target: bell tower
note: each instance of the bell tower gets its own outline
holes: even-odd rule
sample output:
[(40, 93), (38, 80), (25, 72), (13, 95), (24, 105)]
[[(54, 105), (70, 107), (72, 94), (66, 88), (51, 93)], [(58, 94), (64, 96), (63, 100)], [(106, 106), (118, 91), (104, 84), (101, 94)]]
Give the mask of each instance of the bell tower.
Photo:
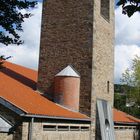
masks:
[(53, 94), (54, 76), (67, 66), (72, 65), (80, 75), (81, 80), (80, 83), (80, 93), (79, 108), (80, 112), (85, 113), (93, 119), (93, 130), (96, 116), (96, 99), (103, 99), (109, 102), (113, 105), (113, 95), (114, 91), (113, 86), (114, 78), (113, 80), (114, 68), (114, 0), (44, 0), (43, 5), (42, 21), (41, 38), (40, 52), (39, 63), (39, 69), (38, 82), (37, 87), (39, 91), (51, 100), (53, 100)]

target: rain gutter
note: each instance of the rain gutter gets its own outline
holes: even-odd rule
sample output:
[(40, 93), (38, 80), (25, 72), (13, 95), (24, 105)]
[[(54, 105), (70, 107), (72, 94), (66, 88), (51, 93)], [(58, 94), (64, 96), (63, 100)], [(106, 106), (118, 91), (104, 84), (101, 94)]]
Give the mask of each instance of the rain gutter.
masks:
[(91, 122), (91, 119), (89, 118), (85, 119), (77, 118), (71, 118), (63, 117), (59, 116), (61, 117), (53, 116), (40, 115), (32, 114), (23, 114), (21, 116), (25, 117), (29, 117), (33, 118), (31, 117), (38, 118), (44, 118), (53, 119), (66, 120), (71, 120), (82, 121)]

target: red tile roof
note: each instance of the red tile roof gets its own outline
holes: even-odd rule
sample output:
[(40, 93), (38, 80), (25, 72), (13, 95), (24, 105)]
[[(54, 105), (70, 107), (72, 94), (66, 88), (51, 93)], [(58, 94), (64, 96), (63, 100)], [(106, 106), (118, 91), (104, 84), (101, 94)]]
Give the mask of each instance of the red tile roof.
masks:
[[(40, 115), (44, 115), (52, 117), (62, 117), (66, 118), (83, 119), (89, 119), (87, 116), (80, 113), (71, 111), (60, 106), (50, 101), (46, 98), (42, 96), (36, 91), (34, 90), (36, 87), (37, 75), (37, 71), (14, 64), (7, 62), (5, 62), (4, 66), (6, 67), (0, 70), (0, 87), (1, 91), (0, 93), (0, 97), (9, 102), (28, 114)], [(114, 122), (130, 123), (134, 123), (136, 122), (140, 123), (140, 120), (133, 117), (123, 112), (116, 109), (113, 109)]]
[(0, 97), (14, 105), (18, 108), (20, 108), (20, 109), (28, 114), (44, 115), (48, 116), (59, 117), (69, 118), (82, 119), (88, 119), (88, 117), (87, 116), (80, 113), (71, 111), (60, 106), (50, 101), (44, 97), (42, 96), (34, 90), (33, 89), (37, 79), (37, 72), (33, 70), (17, 65), (7, 62), (5, 62), (4, 66), (6, 67), (0, 70), (0, 87), (1, 91), (0, 93)]
[(116, 109), (113, 109), (114, 118), (114, 122), (127, 123), (140, 123), (140, 119), (138, 119), (124, 112), (120, 111)]

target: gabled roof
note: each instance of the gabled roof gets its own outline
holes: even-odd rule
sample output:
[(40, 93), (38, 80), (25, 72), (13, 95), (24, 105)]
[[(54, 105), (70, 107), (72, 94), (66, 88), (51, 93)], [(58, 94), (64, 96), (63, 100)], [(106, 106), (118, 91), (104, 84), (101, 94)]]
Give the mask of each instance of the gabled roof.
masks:
[(116, 109), (113, 109), (114, 118), (114, 122), (121, 123), (140, 123), (140, 119), (138, 119), (126, 113)]
[(14, 64), (7, 62), (6, 61), (4, 65), (5, 67), (0, 70), (0, 97), (23, 111), (27, 114), (40, 115), (42, 115), (56, 117), (70, 118), (77, 119), (89, 119), (87, 116), (77, 112), (74, 112), (70, 110), (64, 108), (50, 101), (46, 98), (42, 96), (36, 91), (34, 89), (36, 85), (37, 77), (37, 72), (33, 70)]
[[(52, 117), (62, 118), (67, 119), (88, 120), (90, 119), (87, 116), (77, 112), (74, 112), (54, 103), (50, 101), (46, 98), (42, 96), (36, 91), (35, 92), (37, 80), (37, 71), (14, 64), (7, 62), (5, 62), (4, 66), (6, 67), (2, 69), (0, 69), (0, 98), (4, 99), (4, 100), (13, 105), (24, 112), (28, 115), (36, 115)], [(123, 112), (116, 109), (113, 109), (114, 122), (125, 123), (140, 123), (140, 120), (133, 117)]]

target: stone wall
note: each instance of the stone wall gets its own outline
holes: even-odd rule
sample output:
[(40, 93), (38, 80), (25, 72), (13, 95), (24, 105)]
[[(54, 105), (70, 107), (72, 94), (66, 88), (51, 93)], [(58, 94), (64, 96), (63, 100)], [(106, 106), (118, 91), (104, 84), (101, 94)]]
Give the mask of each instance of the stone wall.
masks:
[(116, 140), (139, 140), (139, 135), (138, 137), (139, 133), (138, 130), (136, 130), (130, 129), (132, 130), (128, 129), (123, 129), (125, 130), (115, 130), (115, 136)]
[[(93, 24), (93, 56), (92, 75), (92, 82), (91, 109), (91, 116), (93, 120), (92, 123), (92, 135), (93, 135), (91, 139), (94, 139), (95, 132), (96, 128), (95, 124), (96, 118), (96, 100), (97, 98), (106, 100), (110, 102), (113, 107), (114, 87), (114, 0), (110, 0), (109, 11), (109, 20), (104, 17), (101, 13), (101, 0), (94, 0), (94, 14), (93, 19), (94, 17)], [(107, 6), (108, 2), (106, 2), (104, 6), (109, 7)], [(105, 1), (106, 0), (102, 1), (105, 2)]]
[[(28, 122), (26, 121), (22, 123), (22, 140), (30, 140), (28, 139), (29, 135), (29, 120)], [(41, 130), (38, 130), (38, 134), (40, 131)]]
[[(35, 119), (35, 122), (33, 123), (32, 130), (32, 140), (92, 140), (94, 139), (90, 139), (90, 131), (65, 131), (67, 130), (60, 131), (58, 130), (58, 126), (88, 126), (90, 129), (90, 124), (82, 123), (67, 122), (66, 122), (63, 120), (56, 120), (52, 121), (42, 120)], [(139, 140), (138, 135), (139, 135), (138, 131), (139, 132), (138, 128), (134, 126), (119, 126), (119, 129), (116, 129), (117, 126), (115, 126), (115, 140)], [(27, 140), (29, 135), (29, 122), (24, 122), (23, 125), (24, 128), (21, 130), (23, 130), (22, 137), (23, 135), (22, 140)], [(56, 130), (53, 131), (49, 130), (44, 130), (43, 127), (44, 125), (48, 125), (51, 126), (51, 125), (55, 126), (55, 125), (57, 126)]]
[[(65, 123), (65, 121), (61, 121), (63, 120), (57, 122), (57, 124), (55, 121), (47, 122), (46, 120), (46, 122), (39, 120), (40, 121), (35, 121), (32, 126), (32, 140), (89, 140), (90, 138), (90, 125), (88, 124), (76, 123), (70, 122), (72, 123), (68, 122), (70, 123)], [(76, 131), (64, 130), (60, 130), (59, 131), (58, 126), (88, 126), (89, 128), (89, 130), (87, 131), (78, 131), (80, 130)], [(29, 132), (29, 122), (25, 122), (23, 123), (22, 140), (28, 140)], [(44, 125), (48, 125), (51, 126), (49, 125), (53, 126), (51, 125), (57, 126), (57, 129), (53, 131), (51, 130), (47, 131), (49, 130), (44, 130), (43, 127)]]
[(36, 137), (35, 135), (34, 140), (38, 140), (38, 138), (41, 140), (89, 140), (90, 139), (89, 132), (79, 132), (81, 133), (77, 132), (47, 132), (43, 134), (42, 137)]
[(13, 140), (13, 135), (12, 134), (10, 135), (7, 133), (1, 133), (0, 131), (0, 140)]
[[(17, 130), (12, 133), (10, 133), (0, 132), (0, 140), (22, 140), (22, 138), (21, 127), (20, 127), (16, 129)], [(27, 138), (26, 140), (28, 140)], [(27, 134), (28, 134), (28, 133), (27, 132)]]

